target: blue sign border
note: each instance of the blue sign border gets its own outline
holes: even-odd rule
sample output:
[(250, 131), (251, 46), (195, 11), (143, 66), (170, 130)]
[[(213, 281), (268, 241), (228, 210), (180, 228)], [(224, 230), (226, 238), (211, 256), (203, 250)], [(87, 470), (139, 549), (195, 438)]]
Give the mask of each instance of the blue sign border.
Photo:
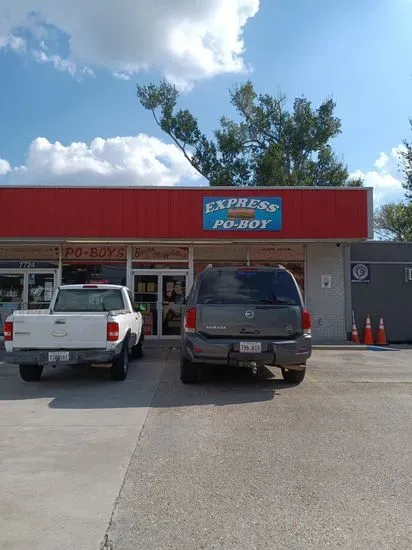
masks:
[(203, 230), (208, 231), (244, 231), (248, 232), (263, 231), (281, 231), (282, 227), (282, 198), (278, 196), (274, 197), (260, 196), (235, 197), (231, 196), (208, 196), (203, 198)]

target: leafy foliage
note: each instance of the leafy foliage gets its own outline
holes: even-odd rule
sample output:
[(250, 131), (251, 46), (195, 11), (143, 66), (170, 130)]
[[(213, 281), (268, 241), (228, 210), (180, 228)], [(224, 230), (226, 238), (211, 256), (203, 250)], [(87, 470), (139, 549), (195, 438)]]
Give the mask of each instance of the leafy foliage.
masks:
[(335, 155), (330, 144), (331, 140), (341, 133), (341, 121), (334, 116), (335, 104), (331, 99), (325, 100), (316, 111), (310, 101), (303, 97), (296, 99), (291, 112), (286, 109), (284, 96), (274, 97), (268, 94), (257, 94), (252, 83), (248, 81), (230, 92), (230, 100), (238, 116), (238, 122), (222, 116), (219, 127), (214, 133), (213, 139), (209, 139), (200, 129), (196, 118), (187, 110), (177, 109), (179, 94), (176, 87), (164, 80), (158, 85), (137, 86), (137, 96), (142, 106), (153, 114), (156, 123), (173, 141), (181, 150), (190, 164), (213, 186), (341, 186), (345, 185), (362, 186), (362, 180), (348, 180), (347, 168)]
[[(404, 141), (405, 151), (401, 152), (401, 156), (402, 166), (405, 178), (403, 185), (406, 192), (406, 196), (409, 201), (412, 201), (412, 145), (409, 141)], [(411, 130), (412, 128), (412, 119), (410, 119)]]
[(396, 203), (389, 203), (380, 207), (375, 214), (375, 218), (374, 222), (376, 234), (386, 240), (401, 242), (405, 242), (412, 241), (412, 204)]

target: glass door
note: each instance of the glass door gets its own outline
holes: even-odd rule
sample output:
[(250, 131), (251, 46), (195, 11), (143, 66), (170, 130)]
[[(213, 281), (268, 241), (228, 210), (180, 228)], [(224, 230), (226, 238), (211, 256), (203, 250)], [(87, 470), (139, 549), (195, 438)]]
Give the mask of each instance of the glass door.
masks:
[(183, 311), (183, 302), (186, 295), (187, 281), (187, 273), (169, 272), (161, 274), (162, 302), (162, 336), (179, 336), (181, 332), (181, 323)]
[(144, 324), (144, 332), (145, 336), (159, 336), (159, 329), (158, 325), (159, 321), (158, 316), (159, 292), (159, 276), (157, 273), (149, 272), (135, 272), (133, 280), (134, 280), (134, 299), (136, 307), (139, 308), (143, 316)]
[(18, 309), (22, 309), (24, 285), (24, 273), (10, 273), (4, 272), (0, 274), (0, 333), (2, 336), (4, 329), (4, 323), (8, 316), (14, 311)]
[(139, 308), (143, 316), (144, 322), (144, 331), (146, 336), (152, 336), (157, 337), (166, 336), (179, 336), (181, 329), (181, 321), (183, 310), (183, 300), (186, 296), (187, 282), (187, 272), (174, 270), (162, 271), (143, 271), (139, 270), (134, 272), (133, 276), (135, 305)]

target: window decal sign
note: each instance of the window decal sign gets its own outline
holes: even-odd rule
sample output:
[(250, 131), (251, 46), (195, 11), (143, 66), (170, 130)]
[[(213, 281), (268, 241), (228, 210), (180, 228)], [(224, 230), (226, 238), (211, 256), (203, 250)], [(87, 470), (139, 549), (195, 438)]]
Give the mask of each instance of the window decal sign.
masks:
[(222, 197), (211, 196), (203, 198), (203, 229), (213, 231), (280, 231), (282, 227), (282, 199), (278, 197)]

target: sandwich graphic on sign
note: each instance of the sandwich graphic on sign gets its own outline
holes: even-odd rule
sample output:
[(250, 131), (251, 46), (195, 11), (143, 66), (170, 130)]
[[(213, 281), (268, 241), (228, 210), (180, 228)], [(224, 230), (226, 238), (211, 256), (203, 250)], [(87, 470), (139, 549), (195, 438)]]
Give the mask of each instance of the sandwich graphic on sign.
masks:
[(235, 208), (233, 209), (229, 209), (227, 213), (228, 220), (229, 219), (239, 219), (237, 220), (254, 219), (255, 217), (255, 210), (251, 208)]

